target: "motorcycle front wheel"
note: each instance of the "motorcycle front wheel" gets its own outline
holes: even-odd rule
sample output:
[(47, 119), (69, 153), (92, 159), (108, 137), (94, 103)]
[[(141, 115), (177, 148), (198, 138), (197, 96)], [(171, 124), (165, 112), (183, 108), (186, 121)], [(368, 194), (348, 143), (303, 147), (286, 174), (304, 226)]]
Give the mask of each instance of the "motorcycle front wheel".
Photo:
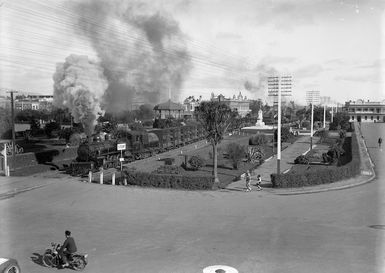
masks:
[(47, 253), (45, 255), (44, 253), (42, 260), (43, 264), (47, 267), (52, 267), (54, 268), (58, 266), (58, 259), (51, 254)]
[(70, 264), (72, 264), (72, 268), (77, 271), (80, 271), (84, 269), (86, 265), (86, 263), (82, 257), (74, 257), (74, 259), (72, 263)]

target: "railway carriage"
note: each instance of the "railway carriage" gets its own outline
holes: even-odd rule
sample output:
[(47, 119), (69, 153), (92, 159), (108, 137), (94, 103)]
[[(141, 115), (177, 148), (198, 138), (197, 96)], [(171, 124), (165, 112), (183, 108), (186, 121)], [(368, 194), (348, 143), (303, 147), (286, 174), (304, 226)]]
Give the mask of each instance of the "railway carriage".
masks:
[[(70, 171), (73, 174), (87, 174), (89, 170), (96, 170), (100, 168), (105, 168), (118, 167), (120, 164), (119, 159), (123, 154), (124, 161), (129, 162), (146, 158), (162, 152), (180, 147), (203, 139), (205, 135), (203, 127), (199, 125), (186, 125), (186, 126), (161, 129), (153, 129), (146, 131), (128, 131), (118, 139), (108, 139), (103, 141), (98, 138), (90, 139), (79, 146), (78, 151), (78, 156), (75, 162), (71, 162)], [(117, 151), (117, 143), (125, 143), (127, 148), (123, 151)]]

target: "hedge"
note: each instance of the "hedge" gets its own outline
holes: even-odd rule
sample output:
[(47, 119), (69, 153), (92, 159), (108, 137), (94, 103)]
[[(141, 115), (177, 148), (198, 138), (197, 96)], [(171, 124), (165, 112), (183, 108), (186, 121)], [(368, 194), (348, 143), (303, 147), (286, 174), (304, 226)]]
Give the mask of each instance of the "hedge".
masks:
[[(64, 148), (60, 150), (46, 150), (33, 153), (31, 152), (27, 153), (17, 154), (16, 157), (15, 168), (20, 169), (33, 166), (40, 164), (53, 163), (59, 163), (63, 161), (66, 161), (75, 159), (77, 154), (77, 147), (71, 147), (67, 148)], [(12, 154), (8, 158), (9, 165), (12, 170), (13, 166)]]
[(213, 186), (213, 180), (212, 176), (196, 176), (178, 175), (150, 173), (140, 172), (131, 172), (125, 171), (124, 175), (127, 180), (127, 185), (134, 185), (146, 187), (170, 188), (175, 189), (200, 190), (211, 190)]
[(319, 166), (310, 169), (301, 173), (296, 173), (288, 172), (288, 173), (279, 175), (275, 174), (271, 174), (271, 180), (274, 188), (282, 188), (299, 187), (315, 185), (324, 184), (330, 183), (345, 179), (356, 176), (360, 173), (360, 158), (359, 149), (356, 137), (353, 135), (351, 138), (351, 149), (349, 149), (347, 147), (350, 141), (345, 141), (345, 146), (346, 150), (348, 150), (347, 155), (344, 159), (345, 163), (349, 158), (351, 161), (342, 166), (328, 166), (330, 167)]

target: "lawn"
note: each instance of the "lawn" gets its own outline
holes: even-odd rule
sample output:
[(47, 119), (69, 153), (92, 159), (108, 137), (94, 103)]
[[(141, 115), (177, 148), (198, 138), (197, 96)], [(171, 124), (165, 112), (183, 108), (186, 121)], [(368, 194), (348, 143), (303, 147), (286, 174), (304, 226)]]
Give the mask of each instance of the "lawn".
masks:
[[(174, 158), (174, 165), (181, 166), (185, 159), (186, 155), (188, 159), (192, 156), (199, 156), (205, 159), (206, 165), (197, 171), (187, 170), (180, 170), (184, 175), (199, 176), (211, 176), (213, 169), (212, 146), (208, 144), (204, 145), (198, 145), (198, 148), (194, 148), (195, 144), (192, 144), (192, 148), (188, 149), (184, 146), (182, 155), (179, 149), (173, 152), (173, 154), (161, 155), (156, 156), (161, 160), (151, 160), (137, 161), (129, 165), (138, 171), (148, 172), (152, 172), (161, 166), (165, 164), (164, 159), (168, 157)], [(247, 135), (236, 135), (226, 136), (218, 146), (218, 176), (220, 183), (220, 187), (224, 187), (237, 180), (248, 170), (252, 170), (259, 166), (259, 163), (254, 163), (246, 162), (244, 158), (240, 163), (237, 169), (234, 169), (231, 160), (225, 157), (226, 149), (229, 144), (234, 142), (247, 147), (249, 146), (249, 139), (253, 134), (249, 134)], [(269, 142), (261, 146), (264, 152), (264, 159), (271, 157), (276, 150), (276, 144), (273, 150), (272, 139), (273, 135), (267, 135), (267, 137)], [(295, 137), (291, 138), (289, 142), (282, 143), (282, 150), (289, 146), (290, 144), (295, 142), (300, 137)]]

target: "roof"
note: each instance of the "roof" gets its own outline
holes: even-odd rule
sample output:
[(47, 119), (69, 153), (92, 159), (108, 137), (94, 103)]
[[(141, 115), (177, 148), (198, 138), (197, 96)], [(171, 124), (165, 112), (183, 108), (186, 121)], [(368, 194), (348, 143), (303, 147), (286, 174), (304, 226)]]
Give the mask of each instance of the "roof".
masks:
[(154, 108), (154, 110), (184, 110), (185, 108), (181, 104), (172, 102), (170, 99), (166, 102), (161, 104), (156, 105)]

